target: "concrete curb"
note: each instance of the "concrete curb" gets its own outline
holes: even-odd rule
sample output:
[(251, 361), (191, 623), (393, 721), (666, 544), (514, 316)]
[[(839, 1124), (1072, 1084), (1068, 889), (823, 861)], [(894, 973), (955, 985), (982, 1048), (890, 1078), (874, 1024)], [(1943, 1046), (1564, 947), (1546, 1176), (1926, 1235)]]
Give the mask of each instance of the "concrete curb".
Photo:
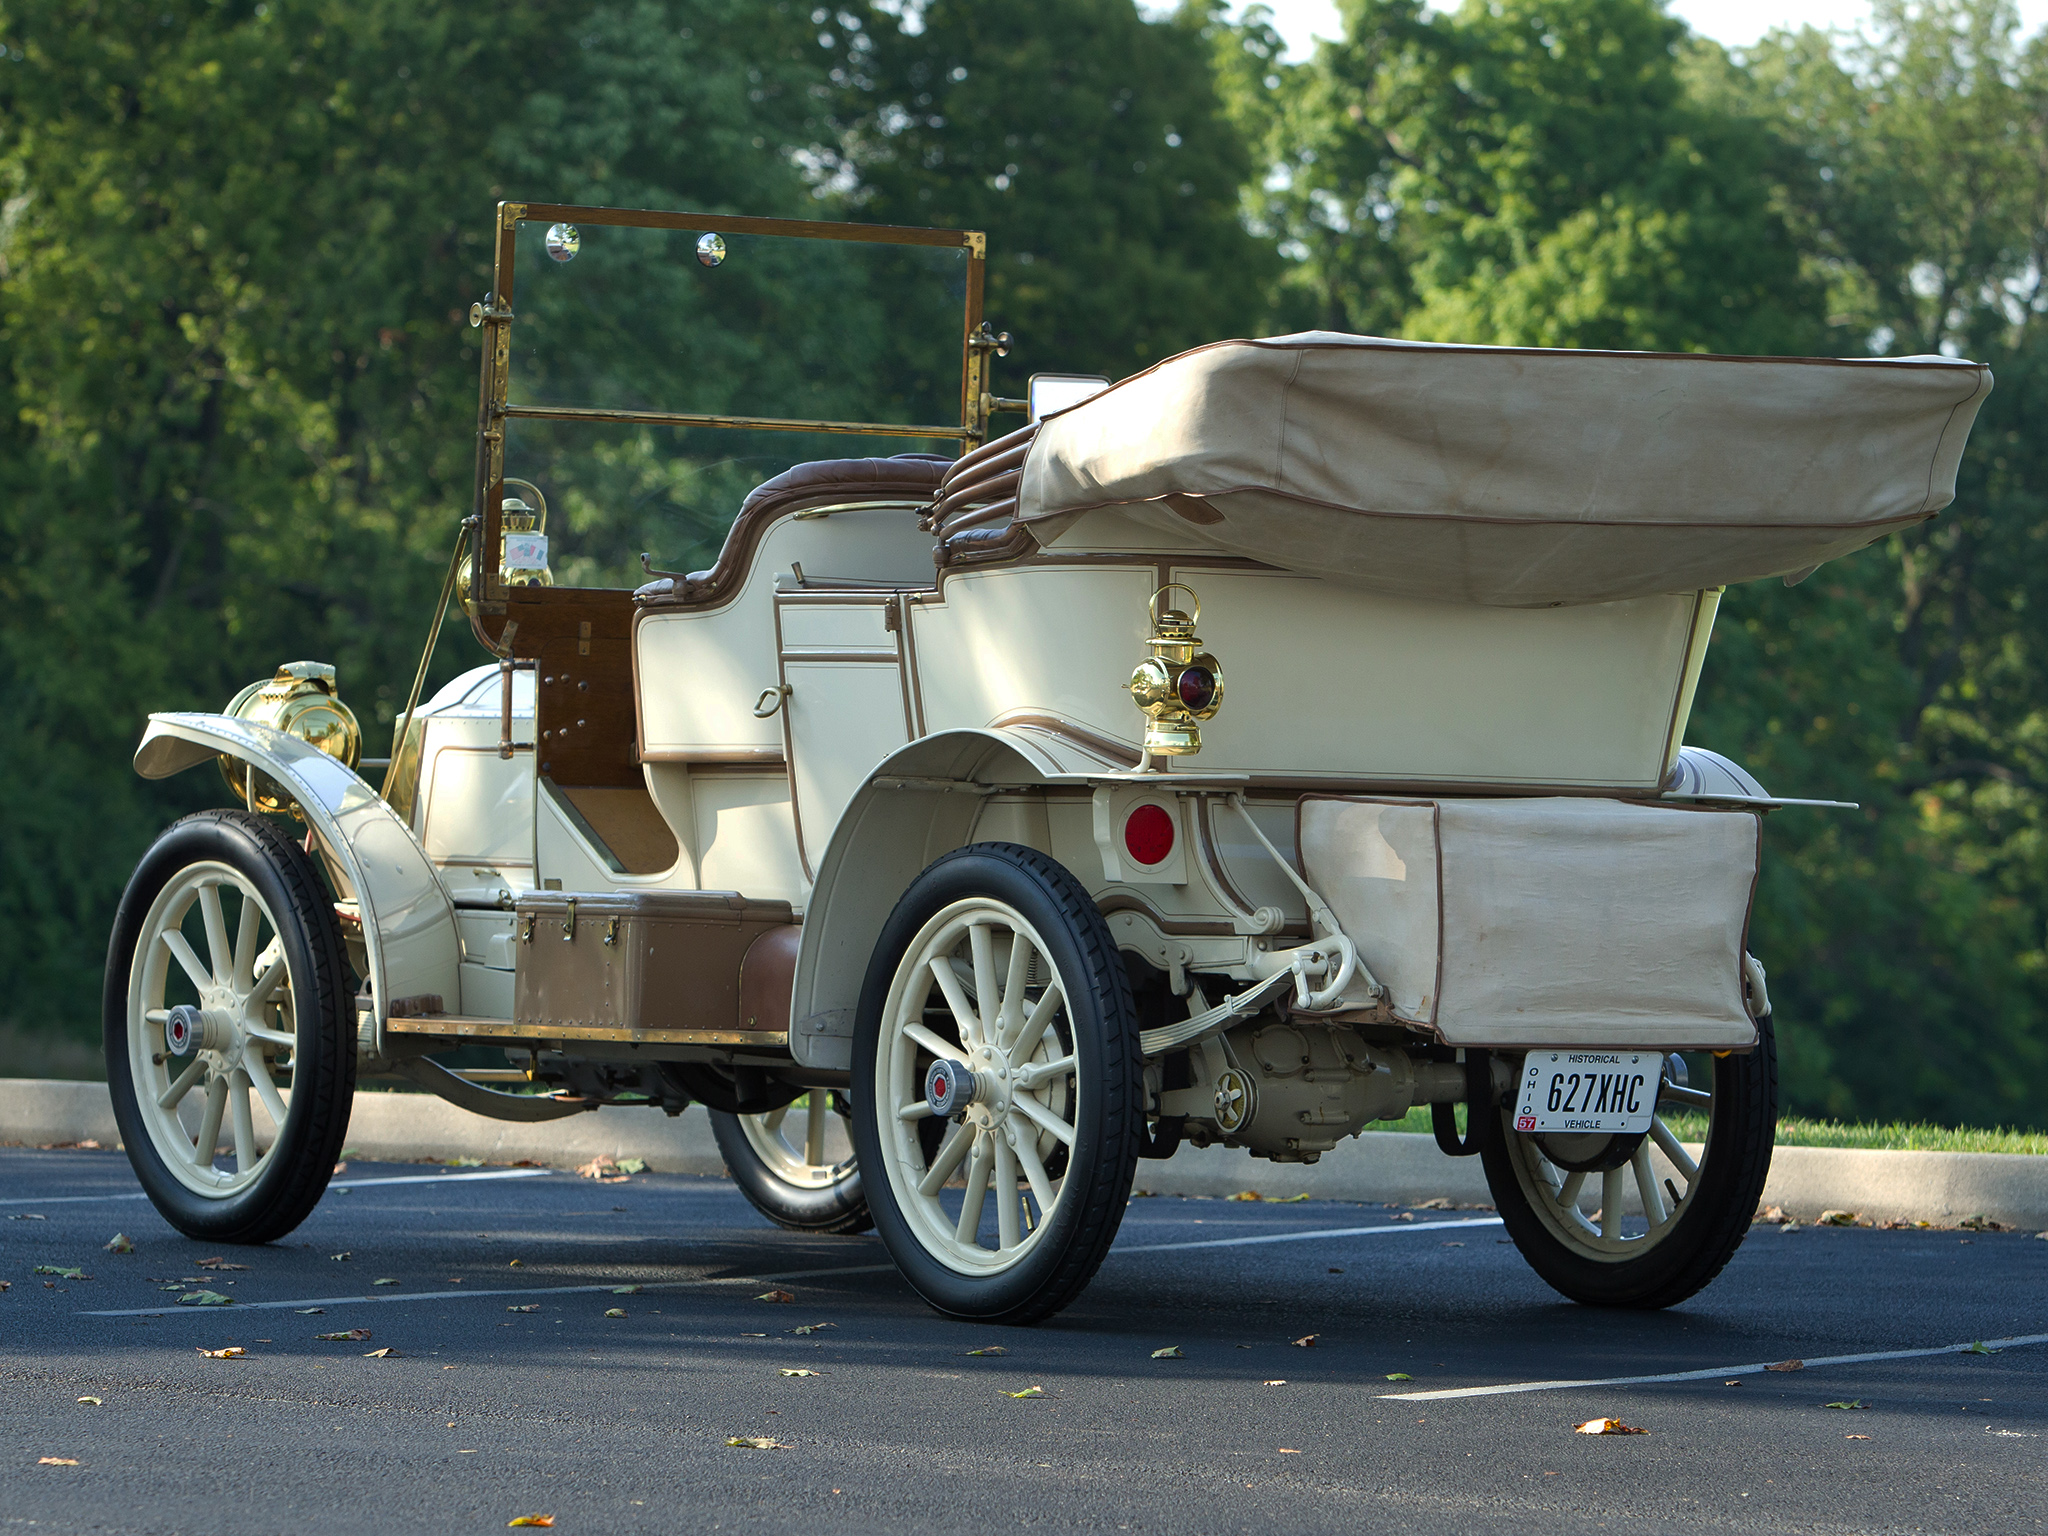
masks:
[[(377, 1161), (448, 1161), (459, 1157), (573, 1168), (599, 1155), (641, 1159), (657, 1171), (704, 1175), (725, 1173), (706, 1115), (690, 1112), (672, 1119), (652, 1109), (615, 1109), (534, 1125), (493, 1122), (427, 1094), (363, 1091), (355, 1100), (346, 1146), (350, 1154)], [(1816, 1220), (1825, 1210), (1848, 1210), (1872, 1221), (1923, 1221), (1951, 1227), (1974, 1215), (2026, 1230), (2048, 1230), (2048, 1156), (1780, 1147), (1775, 1154), (1763, 1201), (1802, 1221)], [(1218, 1197), (1249, 1190), (1264, 1196), (1412, 1205), (1438, 1199), (1469, 1207), (1492, 1200), (1477, 1158), (1446, 1159), (1426, 1135), (1370, 1131), (1310, 1165), (1273, 1164), (1233, 1150), (1184, 1148), (1169, 1160), (1140, 1162), (1135, 1186), (1155, 1194)], [(104, 1083), (0, 1079), (0, 1144), (44, 1145), (94, 1140), (113, 1148), (119, 1139)]]

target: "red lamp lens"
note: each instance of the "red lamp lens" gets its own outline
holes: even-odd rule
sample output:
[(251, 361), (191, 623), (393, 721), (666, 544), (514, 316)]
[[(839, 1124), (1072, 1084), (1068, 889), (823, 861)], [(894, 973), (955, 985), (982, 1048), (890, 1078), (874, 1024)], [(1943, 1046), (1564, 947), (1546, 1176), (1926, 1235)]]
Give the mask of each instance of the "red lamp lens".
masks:
[(1190, 711), (1198, 711), (1208, 706), (1215, 697), (1215, 678), (1207, 668), (1189, 667), (1182, 672), (1178, 681), (1177, 690), (1181, 703)]
[(1175, 833), (1173, 817), (1158, 804), (1146, 803), (1137, 807), (1127, 819), (1124, 830), (1124, 841), (1131, 858), (1141, 865), (1154, 866), (1164, 861), (1173, 852)]

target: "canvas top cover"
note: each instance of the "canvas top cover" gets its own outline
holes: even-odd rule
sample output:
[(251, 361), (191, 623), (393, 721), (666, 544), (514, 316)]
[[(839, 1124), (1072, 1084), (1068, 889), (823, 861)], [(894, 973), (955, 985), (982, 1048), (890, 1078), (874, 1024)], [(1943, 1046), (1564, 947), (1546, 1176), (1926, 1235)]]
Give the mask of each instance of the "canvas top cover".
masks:
[(1949, 357), (1836, 360), (1479, 347), (1312, 332), (1269, 339), (1220, 342), (1176, 356), (1042, 422), (1023, 466), (1016, 517), (1046, 540), (1089, 510), (1110, 506), (1217, 550), (1375, 590), (1450, 601), (1526, 607), (1603, 602), (1802, 573), (1934, 514), (1951, 501), (1962, 447), (1992, 380), (1988, 367)]

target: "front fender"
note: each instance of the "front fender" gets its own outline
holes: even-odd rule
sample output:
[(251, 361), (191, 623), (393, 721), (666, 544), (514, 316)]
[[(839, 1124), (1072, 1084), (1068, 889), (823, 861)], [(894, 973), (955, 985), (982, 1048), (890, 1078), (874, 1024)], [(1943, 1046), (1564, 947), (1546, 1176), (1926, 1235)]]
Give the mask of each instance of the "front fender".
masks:
[(459, 943), (452, 905), (408, 825), (361, 777), (335, 758), (288, 734), (231, 716), (193, 713), (153, 714), (133, 762), (138, 774), (160, 780), (224, 754), (249, 762), (288, 791), (346, 878), (361, 913), (373, 1007), (370, 1048), (380, 1053), (391, 999), (433, 993), (451, 1001), (459, 996)]

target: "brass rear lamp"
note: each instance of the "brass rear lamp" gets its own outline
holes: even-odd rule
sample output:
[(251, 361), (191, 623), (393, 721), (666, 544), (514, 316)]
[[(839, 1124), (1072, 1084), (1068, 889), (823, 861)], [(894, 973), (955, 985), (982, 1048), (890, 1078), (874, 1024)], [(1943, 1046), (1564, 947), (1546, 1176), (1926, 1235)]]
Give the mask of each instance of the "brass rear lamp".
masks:
[[(1147, 721), (1144, 745), (1147, 755), (1164, 757), (1193, 755), (1201, 750), (1200, 722), (1212, 719), (1220, 707), (1225, 683), (1217, 658), (1203, 650), (1195, 629), (1200, 613), (1199, 597), (1189, 586), (1171, 582), (1157, 590), (1148, 605), (1153, 628), (1147, 644), (1151, 654), (1135, 668), (1127, 686)], [(1161, 604), (1172, 590), (1183, 591), (1191, 601), (1192, 612)]]

